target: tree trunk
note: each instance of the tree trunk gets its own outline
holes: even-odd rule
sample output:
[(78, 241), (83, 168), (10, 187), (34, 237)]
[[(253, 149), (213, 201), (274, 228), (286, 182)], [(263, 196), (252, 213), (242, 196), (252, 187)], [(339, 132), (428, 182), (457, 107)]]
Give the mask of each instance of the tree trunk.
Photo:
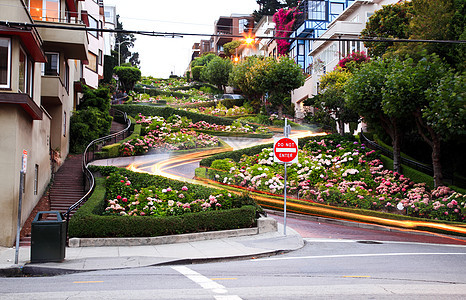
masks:
[(441, 163), (440, 159), (441, 155), (441, 144), (440, 140), (436, 137), (434, 137), (433, 140), (432, 156), (432, 160), (434, 176), (434, 186), (437, 187), (441, 186), (443, 182), (443, 177)]
[(278, 119), (282, 119), (283, 117), (283, 107), (284, 106), (280, 105), (278, 107)]
[(341, 136), (344, 136), (345, 132), (344, 125), (344, 123), (342, 119), (338, 119), (337, 123), (338, 121), (339, 132)]
[(393, 166), (394, 172), (402, 173), (401, 166), (401, 138), (398, 126), (397, 125), (395, 121), (394, 123), (395, 125), (393, 129), (392, 143), (393, 149)]
[(397, 172), (401, 174), (401, 141), (400, 134), (398, 128), (395, 128), (393, 137), (392, 141), (393, 147), (393, 171)]
[[(424, 123), (422, 119), (422, 114), (420, 110), (419, 110), (414, 113), (418, 132), (424, 140), (432, 149), (432, 155), (431, 153), (433, 170), (434, 186), (437, 187), (443, 184), (443, 178), (441, 162), (441, 137), (434, 132), (433, 128)], [(423, 128), (427, 131), (431, 138), (430, 140), (423, 130)]]

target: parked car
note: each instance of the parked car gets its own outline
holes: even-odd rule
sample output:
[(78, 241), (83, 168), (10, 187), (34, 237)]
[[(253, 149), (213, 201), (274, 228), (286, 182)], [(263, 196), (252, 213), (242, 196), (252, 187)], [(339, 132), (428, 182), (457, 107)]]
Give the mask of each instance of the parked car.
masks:
[(222, 97), (222, 99), (243, 99), (244, 97), (242, 95), (236, 94), (223, 94)]

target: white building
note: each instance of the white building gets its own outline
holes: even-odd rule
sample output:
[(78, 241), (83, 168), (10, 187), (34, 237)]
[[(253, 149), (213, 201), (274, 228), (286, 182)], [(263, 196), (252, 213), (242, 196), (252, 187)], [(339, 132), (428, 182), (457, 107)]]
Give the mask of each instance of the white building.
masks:
[[(98, 88), (99, 80), (103, 78), (104, 40), (103, 32), (99, 32), (90, 30), (87, 34), (89, 42), (88, 47), (88, 64), (83, 67), (83, 77), (87, 85), (93, 88)], [(85, 0), (83, 4), (83, 8), (87, 14), (87, 27), (100, 29), (104, 28), (104, 8), (103, 1)]]
[[(307, 98), (311, 98), (318, 93), (318, 84), (320, 77), (328, 71), (333, 70), (338, 63), (340, 59), (356, 51), (362, 51), (367, 52), (362, 42), (356, 41), (316, 41), (310, 44), (312, 48), (308, 55), (312, 57), (313, 64), (311, 67), (311, 73), (306, 80), (304, 85), (300, 88), (292, 91), (292, 101), (295, 105), (295, 113), (297, 118), (303, 118), (312, 108), (306, 107), (302, 104)], [(370, 16), (384, 5), (392, 4), (398, 2), (398, 0), (358, 0), (353, 3), (328, 25), (327, 29), (319, 38), (358, 38), (361, 32), (365, 27)]]
[[(105, 5), (104, 8), (104, 28), (107, 29), (115, 29), (117, 24), (116, 17), (116, 7), (114, 6), (109, 6)], [(104, 35), (104, 55), (111, 55), (111, 51), (115, 48), (116, 39), (115, 38), (115, 34), (111, 32), (104, 32), (103, 37)]]

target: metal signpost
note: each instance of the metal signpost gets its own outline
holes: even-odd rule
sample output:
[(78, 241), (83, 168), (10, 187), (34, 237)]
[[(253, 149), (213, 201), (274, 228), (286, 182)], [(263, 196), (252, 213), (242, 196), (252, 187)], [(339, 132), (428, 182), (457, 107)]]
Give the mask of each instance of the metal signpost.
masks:
[(15, 259), (15, 263), (17, 266), (18, 262), (19, 250), (20, 237), (21, 221), (22, 199), (24, 183), (24, 177), (26, 173), (27, 167), (27, 150), (23, 150), (22, 159), (22, 167), (20, 173), (20, 178), (19, 197), (18, 210), (17, 229), (16, 240)]
[(285, 123), (284, 132), (285, 138), (274, 138), (274, 145), (273, 149), (274, 155), (274, 162), (284, 163), (284, 218), (284, 235), (286, 235), (286, 208), (287, 186), (287, 164), (298, 163), (298, 138), (288, 138), (291, 131), (291, 127), (287, 124), (287, 120), (285, 117)]

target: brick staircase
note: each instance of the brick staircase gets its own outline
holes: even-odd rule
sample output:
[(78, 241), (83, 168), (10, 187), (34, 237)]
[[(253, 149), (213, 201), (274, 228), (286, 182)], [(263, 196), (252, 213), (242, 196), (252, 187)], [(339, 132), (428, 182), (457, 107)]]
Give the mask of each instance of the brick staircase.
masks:
[[(50, 202), (50, 210), (65, 213), (71, 205), (72, 205), (82, 198), (86, 192), (83, 185), (82, 158), (82, 154), (76, 154), (74, 155), (68, 155), (64, 163), (54, 175), (54, 179), (49, 191), (48, 197)], [(30, 246), (31, 240), (30, 222), (32, 218), (34, 218), (37, 212), (33, 211), (28, 219), (29, 224), (23, 226), (24, 233), (21, 235), (20, 246)], [(112, 134), (121, 131), (127, 126), (113, 121), (110, 132)], [(47, 215), (45, 219), (49, 220), (56, 219), (56, 216), (52, 215)], [(122, 140), (121, 136), (109, 142), (112, 143)], [(71, 211), (70, 218), (75, 212), (76, 211)]]

